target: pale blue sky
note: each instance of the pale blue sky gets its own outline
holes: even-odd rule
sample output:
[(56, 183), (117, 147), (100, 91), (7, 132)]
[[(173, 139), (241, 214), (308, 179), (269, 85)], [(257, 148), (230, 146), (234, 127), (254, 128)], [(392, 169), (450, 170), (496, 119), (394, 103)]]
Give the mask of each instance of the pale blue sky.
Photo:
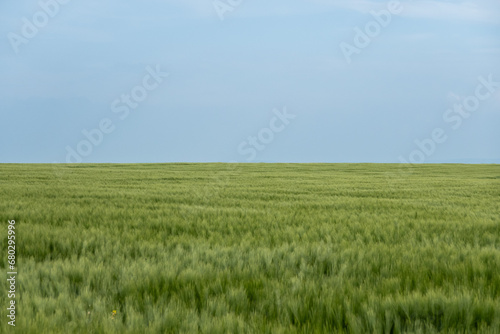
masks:
[[(342, 43), (355, 46), (356, 27), (363, 29), (376, 19), (369, 12), (386, 10), (389, 1), (277, 0), (273, 1), (245, 0), (219, 16), (213, 4), (224, 5), (228, 0), (169, 0), (123, 1), (72, 0), (54, 7), (56, 0), (0, 2), (0, 162), (209, 162), (400, 162), (402, 158), (410, 162), (500, 162), (500, 88), (493, 83), (486, 87), (478, 78), (500, 83), (500, 2), (496, 0), (462, 1), (400, 1), (400, 13), (391, 14), (391, 22), (374, 32), (370, 44), (351, 55), (349, 64), (341, 48)], [(94, 132), (95, 146), (82, 132), (97, 128), (107, 118), (113, 131), (101, 137)], [(135, 108), (127, 107), (121, 95), (134, 91), (141, 99)], [(447, 110), (465, 103), (474, 111), (461, 114)], [(447, 140), (428, 144), (437, 128)], [(169, 75), (156, 81), (149, 73), (157, 68)], [(285, 111), (291, 116), (283, 121), (277, 116)], [(474, 97), (478, 90), (483, 97), (480, 101)], [(142, 88), (144, 79), (151, 89)], [(122, 119), (126, 108), (131, 112)], [(415, 141), (424, 142), (420, 148)]]

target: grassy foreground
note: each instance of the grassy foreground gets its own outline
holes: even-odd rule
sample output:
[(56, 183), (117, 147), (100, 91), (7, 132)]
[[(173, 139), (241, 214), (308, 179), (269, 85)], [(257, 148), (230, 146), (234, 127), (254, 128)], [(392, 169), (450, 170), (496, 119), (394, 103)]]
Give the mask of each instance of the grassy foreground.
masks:
[[(7, 220), (15, 219), (18, 268), (16, 333), (319, 333), (323, 332), (372, 333), (499, 333), (500, 323), (500, 165), (423, 165), (403, 168), (399, 165), (364, 164), (204, 164), (101, 165), (0, 165), (1, 277), (7, 277)], [(0, 333), (15, 332), (7, 323), (7, 281), (2, 278), (0, 288)]]

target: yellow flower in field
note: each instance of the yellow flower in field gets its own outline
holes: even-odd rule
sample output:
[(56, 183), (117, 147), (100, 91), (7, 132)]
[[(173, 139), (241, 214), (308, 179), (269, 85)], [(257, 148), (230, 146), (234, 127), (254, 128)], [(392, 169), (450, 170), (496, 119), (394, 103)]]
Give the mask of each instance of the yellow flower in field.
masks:
[(117, 311), (115, 310), (112, 311), (113, 315), (116, 315)]

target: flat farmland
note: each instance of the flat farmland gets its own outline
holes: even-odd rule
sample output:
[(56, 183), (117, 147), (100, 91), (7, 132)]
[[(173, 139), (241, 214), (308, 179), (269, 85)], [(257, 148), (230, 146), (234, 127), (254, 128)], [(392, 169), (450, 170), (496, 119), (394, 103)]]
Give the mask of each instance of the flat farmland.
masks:
[[(7, 253), (8, 220), (15, 220), (17, 281), (16, 292), (16, 330), (23, 333), (404, 333), (499, 333), (500, 322), (500, 165), (475, 165), (441, 164), (406, 166), (395, 164), (86, 164), (64, 165), (34, 164), (0, 164), (1, 269), (5, 278), (9, 267)], [(7, 332), (8, 282), (2, 278), (0, 306), (3, 311), (0, 332)]]

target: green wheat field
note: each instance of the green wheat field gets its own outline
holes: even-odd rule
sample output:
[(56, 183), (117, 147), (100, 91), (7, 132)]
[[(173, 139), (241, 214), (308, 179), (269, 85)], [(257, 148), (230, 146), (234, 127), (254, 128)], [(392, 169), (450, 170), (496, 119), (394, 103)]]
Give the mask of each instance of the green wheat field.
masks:
[(7, 240), (9, 220), (16, 220), (16, 328), (7, 324), (8, 282), (2, 278), (0, 297), (1, 318), (0, 332), (39, 333), (500, 333), (500, 165), (421, 165), (409, 167), (396, 164), (101, 164), (54, 165), (0, 164), (1, 272), (8, 278)]

